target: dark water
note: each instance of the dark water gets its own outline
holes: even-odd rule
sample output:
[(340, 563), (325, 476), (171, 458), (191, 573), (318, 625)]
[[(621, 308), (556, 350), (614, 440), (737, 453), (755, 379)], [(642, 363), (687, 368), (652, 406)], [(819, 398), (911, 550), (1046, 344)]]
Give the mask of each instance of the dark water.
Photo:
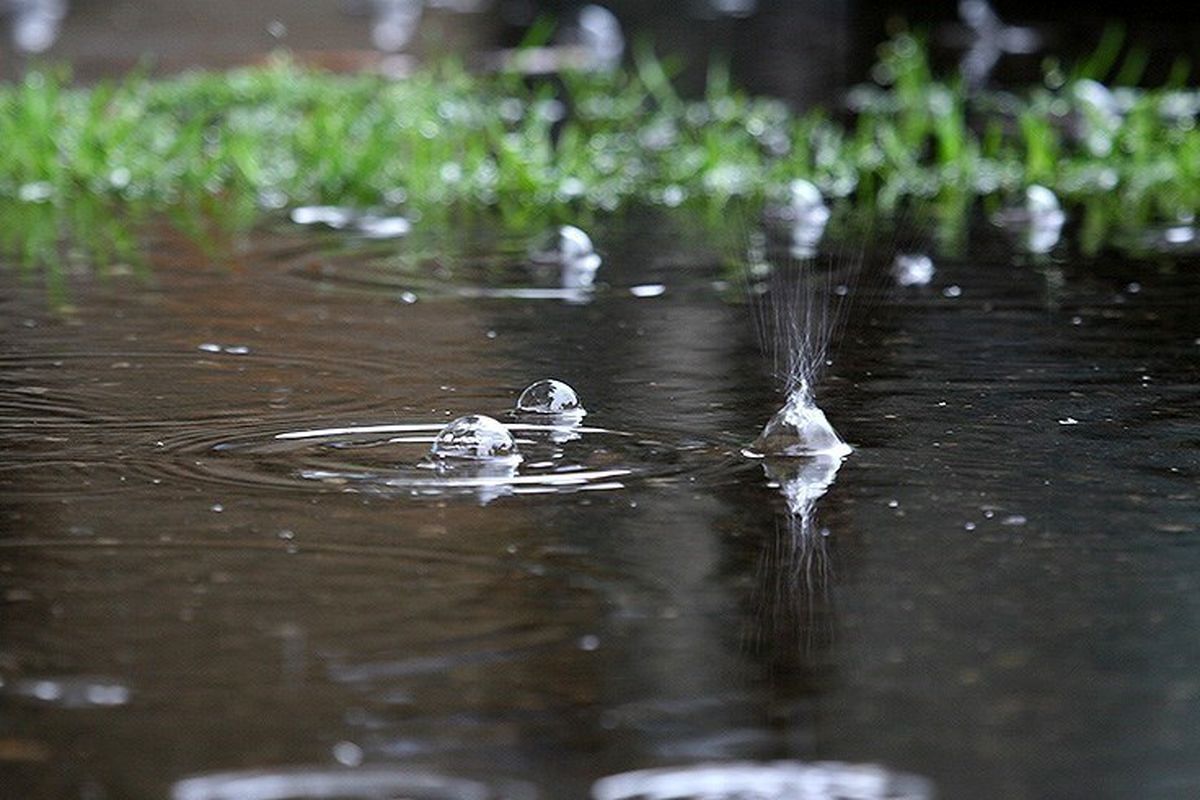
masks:
[[(1013, 256), (998, 233), (976, 231), (969, 258), (942, 258), (929, 288), (900, 290), (885, 279), (899, 235), (884, 234), (850, 288), (819, 398), (855, 451), (793, 515), (758, 463), (739, 454), (780, 403), (722, 248), (689, 227), (652, 220), (589, 227), (605, 259), (594, 293), (504, 292), (555, 284), (525, 268), (525, 240), (457, 232), (379, 244), (277, 226), (226, 243), (214, 256), (165, 228), (146, 231), (150, 278), (76, 276), (69, 309), (52, 308), (39, 282), (0, 272), (0, 520), (0, 796), (30, 798), (161, 798), (186, 776), (250, 769), (316, 769), (349, 797), (585, 797), (596, 779), (628, 770), (730, 760), (872, 763), (930, 779), (940, 798), (1194, 798), (1200, 783), (1200, 538), (1196, 480), (1200, 474), (1200, 280), (1194, 255), (1084, 261), (1065, 247), (1042, 259)], [(590, 431), (564, 443), (526, 432), (521, 479), (439, 486), (417, 467), (436, 425), (470, 411), (503, 416), (527, 382), (550, 376), (571, 382), (587, 405)], [(176, 786), (189, 797), (293, 797), (201, 783)], [(387, 434), (300, 435), (323, 428), (419, 425)], [(830, 797), (892, 797), (882, 789), (862, 788)], [(651, 284), (666, 290), (639, 298), (629, 288)]]

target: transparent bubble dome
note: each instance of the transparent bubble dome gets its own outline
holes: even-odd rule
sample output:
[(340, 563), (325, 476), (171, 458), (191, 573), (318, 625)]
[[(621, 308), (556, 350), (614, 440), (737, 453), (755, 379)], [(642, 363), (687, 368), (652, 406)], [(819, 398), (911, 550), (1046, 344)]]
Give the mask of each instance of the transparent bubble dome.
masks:
[(586, 412), (573, 388), (564, 382), (553, 379), (542, 379), (528, 386), (519, 396), (516, 407), (517, 412), (529, 414), (584, 416)]
[(483, 415), (467, 415), (456, 419), (445, 426), (437, 435), (430, 451), (432, 457), (442, 459), (520, 459), (515, 439), (506, 427), (496, 419)]

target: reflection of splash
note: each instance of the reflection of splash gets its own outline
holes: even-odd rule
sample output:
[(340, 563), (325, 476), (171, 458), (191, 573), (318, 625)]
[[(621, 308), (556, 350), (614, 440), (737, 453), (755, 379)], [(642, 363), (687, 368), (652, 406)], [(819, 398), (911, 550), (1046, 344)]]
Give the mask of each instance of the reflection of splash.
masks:
[(765, 800), (929, 800), (935, 796), (931, 784), (925, 778), (891, 771), (877, 765), (834, 762), (813, 762), (780, 761), (771, 763), (736, 762), (699, 764), (686, 767), (642, 770), (609, 776), (594, 783), (591, 793), (593, 800), (637, 800), (641, 798), (657, 798), (661, 800), (691, 800), (695, 798), (754, 798)]
[(805, 459), (774, 459), (763, 462), (764, 470), (771, 486), (779, 489), (787, 504), (787, 511), (778, 517), (774, 537), (759, 557), (755, 625), (752, 636), (756, 647), (765, 651), (773, 662), (786, 665), (798, 658), (808, 663), (832, 638), (828, 592), (833, 573), (825, 532), (817, 528), (816, 513), (818, 501), (832, 484), (842, 463), (841, 456), (823, 455)]

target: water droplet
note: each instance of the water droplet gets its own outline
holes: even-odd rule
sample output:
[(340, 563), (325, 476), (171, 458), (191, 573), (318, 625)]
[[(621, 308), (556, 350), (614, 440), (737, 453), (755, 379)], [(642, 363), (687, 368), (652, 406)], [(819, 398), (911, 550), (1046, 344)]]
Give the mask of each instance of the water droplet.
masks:
[(899, 254), (895, 257), (892, 267), (892, 274), (898, 285), (905, 287), (924, 286), (930, 282), (935, 272), (935, 268), (932, 259), (926, 254)]
[(519, 457), (515, 438), (501, 422), (484, 415), (467, 415), (453, 420), (439, 432), (431, 449), (431, 456), (440, 459), (486, 459)]
[(517, 412), (537, 414), (569, 414), (582, 416), (586, 413), (574, 389), (565, 383), (554, 379), (542, 379), (528, 386), (519, 396), (516, 407)]

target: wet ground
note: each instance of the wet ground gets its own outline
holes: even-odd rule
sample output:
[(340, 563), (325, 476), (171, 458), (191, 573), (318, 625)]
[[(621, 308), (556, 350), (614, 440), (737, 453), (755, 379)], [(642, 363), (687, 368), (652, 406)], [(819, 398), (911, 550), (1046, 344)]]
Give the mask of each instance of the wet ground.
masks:
[[(603, 260), (594, 290), (558, 291), (558, 274), (529, 267), (528, 237), (424, 230), (383, 243), (276, 222), (207, 250), (163, 225), (145, 230), (146, 275), (72, 277), (67, 308), (55, 308), (39, 280), (0, 270), (0, 678), (0, 780), (6, 796), (32, 798), (161, 798), (357, 796), (482, 797), (585, 797), (596, 779), (626, 770), (738, 759), (872, 763), (930, 779), (940, 798), (1186, 798), (1200, 786), (1200, 517), (1197, 513), (1200, 287), (1195, 255), (1083, 259), (1065, 243), (1043, 258), (1015, 254), (1000, 230), (975, 229), (965, 258), (938, 257), (930, 286), (901, 289), (886, 274), (898, 244), (921, 248), (919, 235), (882, 233), (856, 272), (851, 254), (829, 301), (841, 320), (818, 397), (854, 454), (803, 484), (817, 488), (790, 509), (778, 487), (797, 475), (740, 454), (780, 404), (728, 248), (689, 224), (652, 217), (589, 225)], [(517, 431), (525, 462), (497, 478), (452, 482), (418, 466), (438, 425), (466, 412), (505, 417), (523, 386), (545, 376), (572, 383), (590, 412), (575, 438), (532, 429)], [(363, 771), (360, 763), (476, 782), (372, 793), (335, 771), (336, 793), (302, 795), (289, 768), (346, 769), (368, 783), (401, 773)], [(176, 784), (190, 775), (272, 769), (290, 794), (201, 783)], [(840, 240), (834, 220), (826, 250), (857, 254), (860, 241)], [(843, 796), (895, 797), (878, 786)], [(320, 430), (385, 425), (383, 432)]]

